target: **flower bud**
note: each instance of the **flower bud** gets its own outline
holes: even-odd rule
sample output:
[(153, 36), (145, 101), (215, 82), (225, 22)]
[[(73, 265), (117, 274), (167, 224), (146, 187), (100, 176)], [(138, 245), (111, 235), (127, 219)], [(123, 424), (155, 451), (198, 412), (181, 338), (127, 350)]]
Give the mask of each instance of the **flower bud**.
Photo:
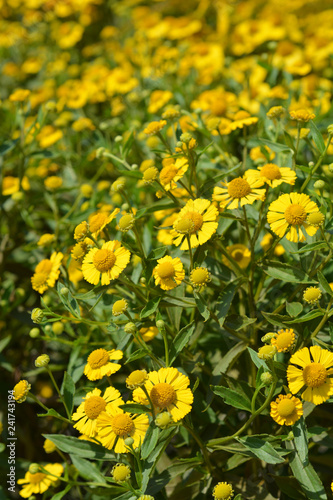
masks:
[(55, 335), (61, 335), (64, 330), (64, 325), (61, 321), (57, 321), (52, 324), (52, 330)]
[(169, 425), (173, 423), (172, 415), (168, 412), (167, 411), (160, 413), (156, 416), (155, 421), (156, 426), (160, 427), (162, 429), (166, 429)]
[(162, 320), (158, 320), (156, 323), (157, 328), (160, 330), (165, 330), (165, 322)]
[(107, 151), (108, 150), (104, 147), (101, 147), (96, 150), (96, 158), (102, 158)]
[(31, 463), (33, 464), (30, 464), (29, 469), (30, 474), (35, 474), (39, 472), (40, 471), (40, 467), (39, 464), (35, 463)]
[(134, 441), (135, 440), (131, 437), (127, 437), (124, 441), (125, 446), (131, 447), (133, 445)]
[(333, 135), (333, 124), (330, 124), (327, 128), (328, 133), (331, 135)]
[(186, 144), (188, 144), (191, 140), (192, 139), (192, 135), (190, 133), (186, 132), (186, 133), (181, 134), (180, 139), (180, 141)]
[(138, 165), (136, 164), (132, 164), (131, 166), (131, 170), (137, 170), (138, 169)]
[(258, 351), (258, 357), (263, 360), (272, 359), (276, 352), (276, 347), (273, 345), (266, 345), (261, 347), (260, 347)]
[(117, 135), (114, 140), (117, 144), (118, 143), (122, 141), (123, 139), (124, 138), (120, 135)]
[(322, 180), (317, 180), (314, 184), (314, 188), (317, 189), (323, 189), (325, 186), (325, 182)]
[(35, 361), (35, 366), (38, 368), (47, 366), (49, 364), (50, 360), (49, 356), (47, 354), (43, 354), (39, 356), (38, 356)]
[(126, 333), (135, 334), (137, 330), (136, 325), (132, 322), (128, 322), (124, 327), (125, 334)]
[(275, 333), (271, 332), (270, 332), (266, 334), (261, 338), (261, 341), (265, 343), (269, 343), (271, 340), (275, 335)]
[(34, 323), (38, 324), (42, 322), (44, 315), (43, 311), (39, 308), (34, 308), (31, 314), (31, 318)]
[(32, 328), (29, 333), (29, 336), (32, 338), (37, 338), (39, 336), (40, 332), (41, 331), (37, 328)]
[(263, 372), (260, 378), (261, 382), (266, 386), (270, 386), (272, 384), (273, 378), (272, 374), (269, 372)]
[(119, 177), (116, 181), (115, 180), (111, 186), (111, 192), (113, 193), (118, 192), (123, 190), (126, 184), (126, 178), (124, 177)]

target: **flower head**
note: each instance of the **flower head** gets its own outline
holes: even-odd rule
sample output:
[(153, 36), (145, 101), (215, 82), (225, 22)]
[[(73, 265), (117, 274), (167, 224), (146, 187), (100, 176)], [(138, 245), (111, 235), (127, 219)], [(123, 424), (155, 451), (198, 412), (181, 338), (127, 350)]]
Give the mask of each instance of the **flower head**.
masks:
[[(245, 245), (241, 244), (235, 244), (227, 247), (227, 252), (230, 256), (238, 265), (241, 269), (246, 269), (251, 260), (251, 253), (250, 251)], [(229, 267), (231, 266), (231, 265), (228, 259), (224, 256), (222, 256), (222, 260), (225, 265)]]
[(74, 239), (79, 241), (84, 239), (88, 233), (89, 229), (89, 226), (87, 222), (85, 221), (83, 221), (75, 227), (74, 234)]
[(190, 274), (190, 280), (194, 288), (195, 287), (202, 287), (206, 285), (210, 281), (211, 277), (209, 272), (207, 268), (203, 267), (198, 267), (194, 269), (193, 269)]
[(34, 274), (31, 279), (32, 288), (42, 294), (50, 287), (54, 287), (55, 283), (58, 278), (60, 273), (59, 269), (64, 255), (60, 252), (54, 252), (49, 259), (44, 259), (36, 266)]
[(319, 288), (317, 287), (307, 287), (303, 294), (303, 299), (307, 302), (311, 304), (313, 304), (317, 303), (320, 299), (322, 295), (322, 294)]
[(47, 454), (53, 453), (57, 448), (55, 444), (50, 440), (49, 439), (45, 439), (43, 446), (44, 449)]
[(143, 173), (143, 182), (145, 185), (149, 185), (154, 183), (154, 182), (157, 178), (159, 173), (158, 169), (154, 166), (147, 168)]
[(40, 238), (38, 242), (37, 243), (38, 246), (46, 246), (50, 244), (55, 241), (55, 235), (53, 234), (48, 233), (44, 233)]
[(112, 313), (114, 316), (118, 316), (122, 314), (127, 310), (128, 306), (128, 302), (124, 299), (120, 299), (114, 303), (112, 309)]
[(309, 214), (319, 211), (318, 207), (306, 194), (294, 193), (289, 194), (284, 194), (270, 204), (267, 216), (268, 223), (270, 224), (271, 230), (281, 238), (286, 234), (286, 238), (291, 242), (305, 241), (303, 230), (304, 229), (308, 235), (312, 236), (316, 233), (317, 228), (313, 226), (309, 226), (306, 221)]
[[(175, 422), (180, 420), (191, 411), (191, 406), (193, 402), (193, 396), (192, 392), (188, 387), (189, 383), (189, 379), (175, 368), (162, 368), (158, 371), (153, 371), (148, 374), (148, 379), (145, 384), (146, 389), (154, 406), (155, 413), (159, 413), (165, 411), (169, 412)], [(133, 390), (133, 399), (142, 404), (149, 404), (145, 392), (140, 388)]]
[(273, 188), (277, 187), (284, 182), (291, 185), (294, 185), (296, 180), (296, 174), (291, 168), (287, 167), (279, 167), (273, 163), (267, 163), (262, 166), (258, 166), (257, 170), (249, 169), (245, 172), (244, 176), (247, 180), (251, 179), (255, 180), (259, 180)]
[(124, 464), (118, 463), (112, 468), (111, 473), (112, 477), (116, 482), (121, 483), (128, 480), (129, 479), (131, 474), (131, 470), (129, 466), (128, 466)]
[(89, 228), (94, 237), (97, 237), (100, 232), (114, 219), (119, 212), (119, 208), (117, 208), (111, 213), (110, 213), (102, 211), (95, 214), (89, 219)]
[(123, 232), (125, 232), (129, 231), (133, 227), (135, 220), (135, 218), (133, 214), (131, 213), (125, 213), (120, 219), (118, 223), (118, 229)]
[(90, 283), (96, 285), (98, 284), (101, 279), (101, 285), (108, 285), (110, 281), (116, 279), (126, 267), (130, 259), (130, 252), (122, 246), (120, 242), (116, 240), (115, 240), (104, 243), (101, 249), (93, 248), (84, 258), (82, 266), (83, 277)]
[(126, 381), (126, 385), (130, 390), (134, 390), (134, 389), (143, 385), (144, 385), (148, 377), (146, 370), (142, 369), (144, 370), (136, 370), (131, 373), (127, 378)]
[(314, 212), (309, 214), (306, 221), (310, 226), (319, 227), (324, 223), (325, 217), (321, 212)]
[(89, 380), (99, 380), (105, 376), (109, 376), (115, 373), (121, 368), (120, 364), (111, 362), (113, 361), (122, 359), (123, 355), (123, 351), (112, 349), (110, 352), (105, 349), (101, 348), (96, 350), (92, 351), (88, 357), (87, 362), (84, 369), (84, 373)]
[(248, 112), (241, 110), (236, 113), (231, 124), (230, 125), (231, 130), (241, 129), (245, 126), (249, 126), (258, 122), (258, 118), (256, 117), (252, 117)]
[(140, 328), (139, 333), (142, 339), (146, 342), (147, 342), (153, 339), (158, 333), (158, 328), (155, 326), (150, 326), (148, 327), (144, 327)]
[(294, 395), (305, 388), (301, 395), (303, 399), (317, 405), (324, 403), (333, 393), (333, 379), (329, 377), (333, 372), (333, 353), (318, 346), (311, 346), (310, 349), (305, 347), (296, 352), (290, 359), (290, 363), (287, 370), (287, 376), (289, 388)]
[(266, 114), (268, 118), (278, 118), (282, 117), (285, 113), (285, 109), (281, 106), (274, 106), (270, 108)]
[(273, 345), (263, 345), (265, 346), (260, 347), (258, 351), (258, 356), (259, 358), (264, 360), (271, 359), (273, 358), (277, 350), (275, 346)]
[(271, 345), (275, 346), (277, 350), (277, 352), (286, 352), (290, 350), (293, 346), (295, 341), (295, 335), (293, 329), (281, 329), (283, 330), (279, 330), (277, 334), (271, 339)]
[(258, 179), (238, 177), (229, 182), (222, 182), (222, 187), (215, 186), (212, 199), (220, 203), (220, 208), (236, 209), (240, 206), (242, 207), (247, 204), (253, 204), (254, 201), (259, 200), (263, 200), (265, 197), (265, 189), (259, 189), (263, 184), (262, 180)]
[(297, 109), (299, 110), (294, 110), (289, 113), (291, 118), (294, 120), (301, 122), (309, 122), (307, 121), (312, 120), (315, 118), (315, 114), (314, 114), (310, 112), (306, 109)]
[(303, 408), (300, 399), (289, 394), (287, 395), (280, 395), (273, 403), (272, 401), (270, 406), (271, 408), (270, 414), (273, 419), (280, 425), (285, 425), (289, 426), (294, 424), (298, 420), (300, 419), (303, 414)]
[(163, 161), (164, 165), (159, 175), (159, 179), (161, 184), (167, 192), (168, 191), (177, 187), (176, 182), (183, 177), (187, 170), (189, 165), (187, 158), (183, 157), (184, 158), (177, 158), (175, 162), (172, 158)]
[(162, 258), (157, 260), (158, 264), (153, 271), (153, 275), (155, 279), (155, 284), (160, 286), (164, 290), (170, 290), (174, 288), (180, 284), (183, 280), (185, 276), (185, 272), (182, 264), (179, 258), (173, 258), (169, 256), (166, 256)]
[(21, 381), (17, 383), (14, 387), (13, 392), (13, 396), (16, 402), (18, 403), (22, 403), (25, 401), (29, 391), (31, 387), (31, 383), (30, 385), (27, 380), (21, 380)]
[(31, 471), (26, 472), (25, 477), (17, 481), (18, 484), (25, 484), (20, 492), (20, 496), (24, 498), (28, 498), (35, 494), (42, 494), (47, 491), (50, 486), (56, 482), (58, 477), (62, 475), (64, 470), (62, 465), (58, 463), (48, 464), (42, 467), (48, 472), (43, 472), (39, 471), (34, 473), (29, 472)]
[(145, 128), (143, 132), (147, 135), (150, 136), (150, 135), (154, 135), (161, 131), (167, 123), (166, 120), (161, 120), (159, 121), (154, 121), (148, 124), (146, 128)]
[(213, 496), (215, 500), (230, 500), (233, 496), (233, 491), (232, 487), (229, 483), (225, 482), (219, 482), (215, 487), (213, 491)]

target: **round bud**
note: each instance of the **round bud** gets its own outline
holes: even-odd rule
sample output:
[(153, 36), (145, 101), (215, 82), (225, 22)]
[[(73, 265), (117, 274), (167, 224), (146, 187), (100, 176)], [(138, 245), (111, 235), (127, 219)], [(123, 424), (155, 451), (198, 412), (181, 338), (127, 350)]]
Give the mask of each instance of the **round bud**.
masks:
[(66, 287), (62, 287), (60, 291), (61, 295), (65, 297), (69, 294), (69, 289)]
[(332, 173), (333, 173), (333, 163), (332, 163), (328, 165), (329, 172)]
[(105, 152), (107, 152), (106, 148), (105, 147), (101, 147), (96, 150), (96, 158), (101, 158), (103, 157)]
[(261, 382), (266, 386), (270, 386), (271, 385), (273, 381), (273, 377), (270, 372), (263, 372), (260, 378)]
[(333, 124), (330, 124), (327, 128), (328, 133), (331, 135), (333, 135)]
[(137, 330), (136, 326), (133, 322), (128, 322), (124, 327), (125, 334), (126, 333), (134, 334)]
[(52, 330), (51, 324), (50, 326), (49, 324), (45, 326), (45, 333), (49, 334), (53, 331)]
[(55, 335), (61, 335), (64, 330), (64, 325), (61, 321), (57, 321), (52, 324), (52, 330)]
[(29, 467), (29, 470), (30, 474), (35, 474), (39, 472), (40, 471), (40, 467), (39, 464), (35, 463), (31, 463)]
[(47, 354), (43, 354), (39, 356), (38, 356), (35, 361), (35, 366), (38, 368), (47, 366), (49, 364), (50, 360), (49, 356)]
[(43, 311), (39, 308), (34, 308), (31, 314), (31, 318), (33, 322), (37, 324), (42, 322), (44, 315)]
[(182, 134), (181, 133), (180, 140), (180, 141), (185, 142), (183, 143), (187, 144), (191, 141), (192, 137), (193, 136), (189, 133), (187, 132)]
[(133, 445), (134, 441), (135, 440), (131, 437), (127, 437), (124, 441), (125, 446), (131, 447)]
[(12, 200), (16, 202), (18, 202), (22, 200), (24, 196), (23, 192), (21, 191), (20, 191), (13, 193), (11, 196)]
[(312, 161), (311, 160), (308, 164), (308, 165), (311, 169), (314, 165), (314, 162)]
[(141, 277), (140, 279), (140, 283), (145, 284), (146, 282), (146, 278), (145, 277)]
[(131, 167), (132, 170), (134, 170), (138, 169), (138, 165), (136, 164), (132, 164)]
[(179, 140), (176, 144), (177, 149), (178, 148), (181, 148), (183, 143), (180, 141)]
[(114, 140), (117, 144), (118, 143), (122, 141), (123, 139), (124, 138), (120, 135), (117, 135)]
[(325, 186), (325, 182), (322, 180), (317, 180), (314, 184), (314, 188), (317, 189), (323, 189)]
[(32, 328), (29, 333), (29, 336), (32, 338), (37, 338), (39, 336), (40, 332), (41, 331), (37, 328)]
[(158, 320), (156, 323), (157, 328), (160, 330), (164, 330), (165, 328), (165, 322), (162, 320)]

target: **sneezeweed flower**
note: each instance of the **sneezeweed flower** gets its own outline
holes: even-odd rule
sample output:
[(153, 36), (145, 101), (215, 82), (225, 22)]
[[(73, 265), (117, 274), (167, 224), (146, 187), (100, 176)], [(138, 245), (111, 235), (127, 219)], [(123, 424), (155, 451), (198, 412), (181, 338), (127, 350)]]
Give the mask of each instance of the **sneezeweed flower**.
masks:
[(234, 495), (234, 493), (232, 487), (229, 483), (225, 482), (220, 482), (214, 487), (213, 492), (213, 496), (215, 500), (231, 500), (231, 499)]
[(50, 176), (44, 180), (44, 184), (47, 189), (51, 191), (53, 191), (61, 187), (63, 183), (63, 179), (61, 177), (55, 176)]
[(136, 500), (155, 500), (153, 496), (149, 495), (142, 495)]
[[(193, 395), (191, 389), (188, 387), (190, 382), (189, 379), (175, 368), (162, 368), (158, 371), (149, 372), (147, 381), (144, 386), (149, 395), (155, 409), (155, 413), (159, 413), (165, 411), (169, 412), (175, 422), (180, 420), (191, 411), (191, 406), (193, 402)], [(149, 404), (148, 400), (145, 393), (142, 388), (138, 388), (133, 391), (133, 399), (142, 404)]]
[(267, 162), (267, 158), (271, 162), (275, 157), (276, 156), (275, 152), (271, 150), (268, 146), (256, 146), (250, 150), (249, 157), (256, 163), (263, 162)]
[(265, 360), (272, 359), (277, 351), (276, 347), (273, 345), (267, 345), (260, 347), (258, 351), (258, 357), (261, 359)]
[(169, 256), (166, 256), (162, 258), (157, 260), (158, 265), (153, 269), (153, 274), (155, 281), (155, 286), (159, 285), (162, 290), (170, 290), (176, 287), (182, 282), (185, 277), (185, 272), (182, 263), (179, 258), (173, 258)]
[(200, 287), (198, 288), (205, 286), (211, 280), (211, 276), (207, 268), (203, 267), (198, 267), (194, 269), (193, 269), (190, 274), (190, 281), (194, 288), (195, 287)]
[(223, 187), (215, 186), (212, 198), (215, 201), (219, 202), (221, 208), (235, 209), (248, 204), (252, 204), (257, 200), (263, 201), (265, 197), (265, 189), (258, 189), (264, 184), (260, 179), (256, 180), (252, 178), (247, 179), (240, 177), (238, 177), (229, 182), (223, 182), (221, 183)]
[(299, 241), (305, 241), (303, 230), (304, 229), (308, 235), (312, 236), (317, 232), (317, 228), (313, 226), (309, 226), (306, 221), (309, 214), (320, 211), (315, 202), (311, 201), (308, 195), (297, 193), (291, 193), (289, 194), (284, 194), (270, 204), (267, 216), (267, 220), (270, 225), (272, 231), (281, 238), (286, 234), (286, 238), (290, 241), (297, 243)]
[[(227, 247), (227, 252), (238, 265), (242, 269), (246, 269), (251, 260), (251, 253), (249, 249), (245, 245), (241, 244), (235, 244)], [(226, 266), (230, 267), (231, 265), (228, 259), (224, 256), (222, 256), (222, 261)]]
[(74, 234), (74, 239), (79, 241), (84, 239), (87, 235), (89, 231), (89, 226), (87, 222), (85, 221), (83, 221), (75, 227)]
[(117, 229), (118, 229), (122, 232), (126, 232), (130, 230), (133, 226), (135, 222), (135, 218), (133, 214), (131, 213), (125, 213), (120, 219), (118, 223)]
[(111, 362), (113, 361), (122, 359), (123, 355), (123, 351), (113, 349), (109, 351), (105, 349), (101, 348), (90, 353), (87, 360), (87, 364), (85, 365), (84, 372), (88, 379), (92, 381), (101, 379), (105, 376), (109, 376), (115, 373), (121, 368), (120, 364)]
[(54, 252), (49, 259), (44, 259), (36, 266), (34, 274), (31, 279), (32, 288), (42, 294), (50, 287), (54, 287), (55, 283), (58, 278), (60, 273), (59, 269), (64, 255), (60, 252)]
[(293, 329), (281, 329), (274, 336), (271, 340), (271, 345), (275, 346), (277, 350), (277, 352), (286, 352), (291, 350), (295, 342), (295, 335)]
[(133, 446), (134, 449), (140, 446), (143, 441), (149, 425), (149, 420), (147, 414), (133, 415), (124, 411), (116, 405), (108, 405), (105, 410), (100, 415), (97, 420), (97, 427), (98, 433), (97, 437), (104, 446), (109, 449), (114, 449), (115, 453), (124, 453), (129, 452), (125, 443), (126, 438), (130, 437), (134, 439)]
[(266, 112), (267, 117), (272, 119), (274, 118), (278, 118), (282, 117), (285, 113), (285, 109), (281, 106), (275, 106), (271, 107), (267, 113)]
[(171, 233), (174, 239), (173, 244), (177, 246), (181, 245), (181, 250), (188, 250), (188, 243), (186, 235), (189, 235), (191, 247), (195, 248), (209, 240), (216, 231), (218, 226), (217, 218), (218, 216), (218, 210), (209, 200), (203, 199), (197, 199), (193, 200), (189, 200), (179, 213), (178, 216), (173, 225), (173, 229)]
[(328, 377), (333, 374), (333, 353), (318, 346), (311, 346), (310, 349), (305, 347), (296, 352), (290, 359), (290, 363), (287, 369), (287, 376), (289, 389), (294, 394), (306, 388), (302, 393), (302, 398), (307, 401), (317, 405), (324, 403), (333, 393), (333, 378)]
[(270, 404), (270, 415), (277, 424), (282, 425), (288, 425), (286, 426), (294, 425), (294, 423), (300, 419), (303, 414), (303, 409), (302, 404), (300, 399), (289, 394), (287, 395), (282, 395), (278, 396), (276, 400)]
[(42, 367), (44, 367), (48, 365), (50, 361), (50, 357), (46, 354), (41, 354), (43, 355), (38, 356), (35, 361), (35, 366), (39, 368)]
[(128, 389), (133, 390), (145, 384), (146, 380), (148, 379), (148, 375), (145, 369), (141, 370), (136, 370), (131, 373), (127, 378), (126, 381), (126, 385)]
[(41, 323), (44, 317), (44, 315), (43, 310), (42, 310), (39, 308), (35, 308), (32, 310), (31, 317), (32, 321), (37, 324)]
[(163, 162), (164, 165), (159, 175), (159, 179), (161, 184), (167, 192), (168, 191), (177, 187), (176, 182), (181, 179), (186, 172), (189, 166), (187, 158), (177, 158), (175, 162), (171, 157), (167, 162)]
[(37, 243), (38, 246), (45, 246), (49, 245), (53, 242), (55, 241), (55, 236), (54, 234), (46, 233), (42, 235)]
[(130, 467), (124, 464), (118, 463), (112, 468), (111, 473), (112, 477), (116, 482), (121, 483), (130, 479), (131, 471)]
[(16, 89), (9, 97), (9, 101), (14, 102), (22, 102), (24, 101), (30, 96), (31, 92), (30, 90), (26, 89)]
[(307, 121), (312, 120), (315, 118), (315, 114), (314, 114), (310, 112), (306, 109), (297, 109), (299, 110), (294, 110), (289, 112), (291, 119), (295, 120), (299, 122), (309, 122)]
[[(270, 233), (266, 233), (268, 234), (265, 234), (260, 243), (261, 247), (263, 248), (264, 252), (267, 252), (272, 245), (274, 240), (274, 238)], [(284, 247), (279, 243), (275, 246), (274, 251), (274, 255), (279, 256), (284, 255), (285, 251)]]
[(89, 221), (89, 227), (90, 231), (93, 235), (96, 238), (99, 234), (116, 216), (119, 212), (120, 210), (121, 209), (117, 208), (111, 213), (105, 212), (99, 212), (92, 216)]
[(112, 194), (120, 192), (125, 188), (126, 184), (126, 178), (122, 176), (120, 177), (119, 177), (112, 183), (110, 191)]
[(143, 132), (148, 136), (154, 135), (160, 132), (164, 127), (167, 123), (166, 120), (159, 120), (161, 121), (156, 121), (150, 122), (144, 130)]
[(83, 261), (82, 268), (83, 276), (85, 280), (94, 285), (97, 285), (101, 280), (101, 285), (108, 285), (110, 281), (116, 279), (126, 267), (130, 260), (130, 252), (122, 246), (120, 242), (116, 240), (115, 240), (104, 243), (101, 249), (93, 248), (85, 257)]
[(241, 129), (245, 126), (249, 126), (258, 122), (258, 118), (256, 117), (251, 116), (248, 112), (242, 110), (237, 112), (233, 118), (232, 122), (230, 125), (231, 130)]
[(324, 214), (323, 214), (320, 212), (313, 212), (308, 215), (306, 222), (311, 226), (318, 228), (323, 225), (325, 218)]
[(145, 185), (149, 185), (153, 184), (156, 179), (157, 179), (159, 172), (157, 168), (153, 166), (148, 168), (143, 172), (143, 182)]
[[(2, 194), (3, 196), (7, 196), (12, 195), (20, 191), (20, 180), (18, 177), (10, 176), (4, 176), (2, 182)], [(21, 181), (21, 188), (26, 191), (30, 189), (30, 184), (28, 178), (29, 177), (23, 176), (22, 180)]]
[(322, 295), (322, 294), (319, 288), (317, 287), (307, 287), (303, 294), (303, 298), (307, 303), (312, 304), (316, 304), (320, 299)]
[(79, 241), (72, 249), (71, 254), (72, 258), (77, 261), (82, 262), (82, 261), (84, 257), (91, 248), (95, 246), (95, 243), (90, 238), (86, 238), (82, 241)]
[(155, 326), (150, 326), (148, 327), (144, 327), (140, 328), (139, 333), (139, 334), (144, 341), (147, 342), (153, 339), (158, 333), (158, 328)]
[(58, 463), (48, 464), (42, 467), (46, 472), (39, 471), (32, 473), (30, 471), (26, 472), (24, 479), (18, 479), (17, 483), (24, 485), (22, 489), (19, 493), (21, 497), (28, 498), (35, 494), (42, 494), (49, 489), (50, 486), (54, 485), (58, 479), (63, 474), (64, 470), (62, 465)]
[(30, 385), (27, 380), (21, 380), (21, 381), (17, 383), (14, 387), (13, 392), (13, 396), (16, 402), (19, 403), (23, 403), (26, 399), (29, 391), (31, 387), (31, 383)]
[(128, 306), (128, 302), (124, 299), (120, 299), (114, 303), (112, 309), (112, 313), (114, 316), (118, 316), (122, 314), (127, 310)]
[(72, 416), (72, 420), (76, 421), (74, 426), (80, 433), (90, 437), (95, 437), (97, 434), (97, 417), (104, 411), (108, 404), (122, 405), (124, 402), (119, 391), (112, 387), (108, 387), (101, 397), (102, 391), (97, 388), (90, 392), (82, 399), (86, 400), (80, 404), (76, 411)]
[(49, 439), (45, 439), (43, 446), (44, 450), (47, 454), (53, 453), (57, 448), (55, 444), (50, 440)]
[(249, 169), (245, 172), (244, 176), (247, 180), (251, 178), (255, 180), (259, 180), (273, 188), (277, 187), (284, 182), (291, 185), (294, 185), (296, 180), (296, 173), (291, 168), (285, 167), (279, 167), (275, 164), (271, 163), (266, 163), (266, 164), (257, 168), (257, 170)]

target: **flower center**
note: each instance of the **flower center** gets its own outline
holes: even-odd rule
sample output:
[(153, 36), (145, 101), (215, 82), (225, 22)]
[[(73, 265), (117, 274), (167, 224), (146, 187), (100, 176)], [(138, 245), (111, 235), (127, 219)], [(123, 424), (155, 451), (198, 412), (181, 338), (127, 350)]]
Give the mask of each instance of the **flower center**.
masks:
[(49, 259), (45, 259), (39, 263), (36, 268), (36, 272), (39, 273), (45, 273), (49, 274), (51, 272), (52, 268), (52, 263)]
[(171, 278), (174, 276), (175, 272), (175, 270), (172, 263), (170, 262), (164, 262), (160, 264), (158, 268), (157, 273), (161, 279)]
[(101, 272), (105, 272), (112, 268), (116, 261), (116, 257), (113, 251), (112, 251), (108, 249), (98, 249), (93, 258), (93, 263), (97, 270)]
[(303, 206), (302, 206), (298, 204), (291, 204), (286, 210), (284, 214), (286, 221), (291, 225), (301, 225), (305, 220), (307, 216), (307, 214)]
[(106, 403), (104, 399), (102, 397), (98, 396), (91, 396), (90, 398), (85, 401), (84, 409), (86, 414), (88, 418), (93, 420), (96, 419), (105, 408), (106, 407)]
[(309, 214), (307, 219), (307, 223), (310, 224), (317, 225), (321, 225), (323, 222), (325, 217), (324, 216), (321, 212), (314, 212), (310, 214)]
[(201, 268), (197, 269), (195, 269), (191, 274), (191, 276), (192, 282), (198, 285), (203, 284), (205, 284), (208, 277), (208, 273), (207, 269)]
[(201, 229), (203, 222), (203, 218), (201, 214), (197, 212), (189, 212), (184, 215), (183, 219), (191, 221), (194, 225), (194, 226), (191, 232), (193, 233), (199, 231), (197, 230)]
[(244, 255), (242, 254), (244, 253), (239, 250), (236, 250), (236, 251), (232, 253), (232, 256), (235, 261), (240, 262), (243, 258)]
[(192, 220), (188, 219), (180, 219), (174, 226), (175, 231), (181, 234), (189, 234), (193, 232), (194, 228), (194, 223)]
[(290, 347), (294, 340), (294, 337), (293, 330), (287, 330), (282, 333), (281, 333), (277, 336), (275, 344), (278, 349), (286, 349)]
[(278, 412), (281, 417), (288, 417), (292, 415), (295, 410), (295, 406), (294, 402), (291, 399), (287, 398), (286, 399), (282, 399), (278, 404), (277, 409)]
[(147, 378), (147, 374), (146, 370), (135, 370), (135, 371), (131, 373), (127, 379), (127, 384), (136, 385), (141, 385)]
[(42, 481), (46, 476), (46, 474), (41, 472), (38, 472), (34, 474), (30, 474), (29, 482), (33, 484), (37, 484), (42, 482)]
[(112, 429), (114, 433), (118, 436), (123, 436), (132, 432), (134, 428), (134, 424), (131, 418), (128, 414), (124, 413), (120, 414), (118, 414), (113, 418), (112, 425)]
[(90, 229), (91, 233), (95, 233), (96, 232), (102, 227), (106, 220), (108, 216), (108, 214), (102, 212), (93, 216), (90, 221), (89, 224)]
[(126, 215), (122, 216), (118, 223), (121, 230), (129, 229), (132, 227), (134, 220), (134, 218), (132, 214), (124, 214)]
[(276, 164), (268, 163), (261, 168), (260, 175), (262, 177), (264, 177), (270, 180), (281, 179), (281, 173), (279, 168)]
[(306, 289), (303, 295), (304, 300), (305, 300), (308, 302), (315, 302), (321, 298), (321, 292), (319, 288), (315, 287), (310, 287)]
[(33, 276), (32, 280), (33, 286), (34, 284), (38, 288), (46, 283), (48, 278), (48, 273), (44, 272), (40, 272), (38, 273), (37, 273)]
[(163, 185), (166, 184), (168, 184), (176, 175), (178, 170), (174, 165), (170, 165), (163, 168), (160, 173), (160, 180)]
[(214, 495), (215, 499), (220, 500), (225, 500), (229, 499), (231, 494), (232, 494), (232, 488), (229, 484), (225, 483), (221, 483), (217, 485), (214, 490)]
[(105, 349), (101, 348), (101, 349), (96, 350), (91, 353), (88, 358), (88, 363), (92, 369), (96, 369), (101, 367), (108, 363), (109, 361), (109, 355), (107, 351)]
[(322, 364), (318, 363), (312, 363), (308, 365), (303, 369), (303, 378), (306, 385), (310, 387), (319, 387), (325, 383), (327, 377), (327, 373), (325, 368)]
[(251, 188), (249, 184), (246, 180), (240, 177), (235, 179), (234, 179), (229, 183), (228, 184), (228, 191), (229, 195), (233, 198), (241, 198), (245, 197), (249, 194), (251, 193)]
[(168, 406), (174, 402), (176, 398), (176, 393), (174, 389), (170, 384), (166, 383), (158, 383), (152, 388), (150, 393), (150, 397), (154, 405), (160, 408), (164, 408)]

